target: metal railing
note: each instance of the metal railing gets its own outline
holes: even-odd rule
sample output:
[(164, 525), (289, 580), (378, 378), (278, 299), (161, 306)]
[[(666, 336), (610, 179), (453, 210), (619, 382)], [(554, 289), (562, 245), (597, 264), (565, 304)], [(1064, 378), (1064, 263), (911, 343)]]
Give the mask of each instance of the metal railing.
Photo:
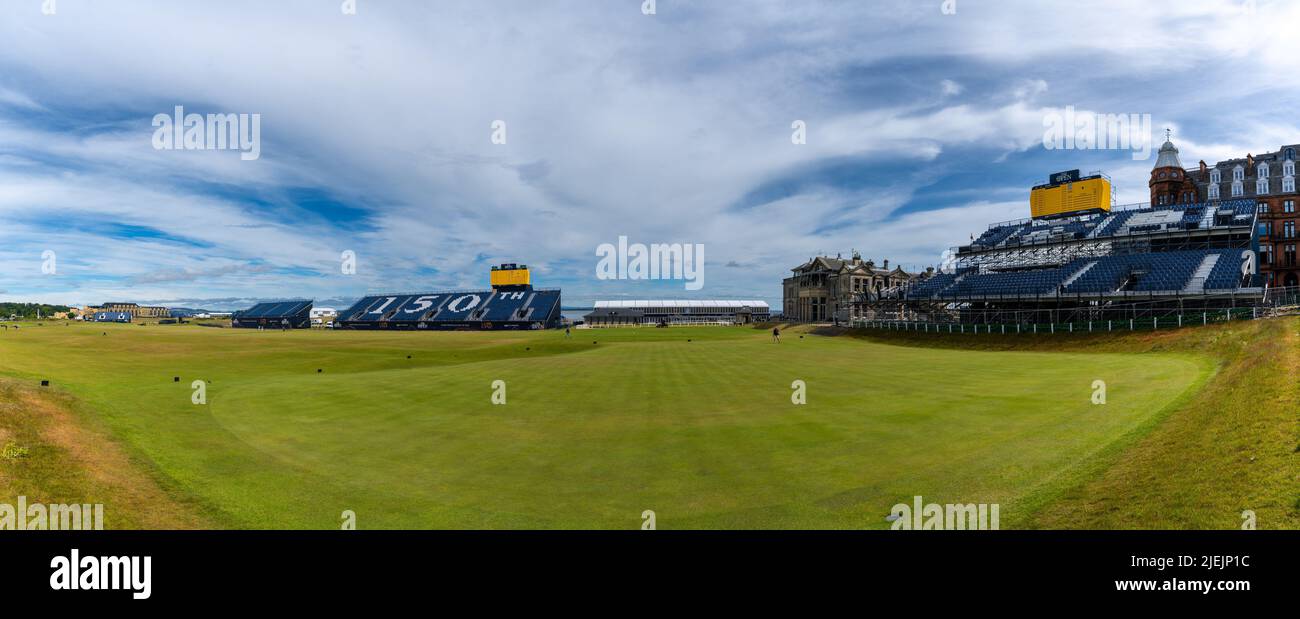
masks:
[(979, 323), (874, 320), (859, 319), (850, 321), (850, 327), (888, 331), (942, 334), (1045, 335), (1126, 331), (1153, 331), (1173, 329), (1189, 326), (1262, 318), (1266, 315), (1260, 308), (1226, 308), (1228, 309), (1137, 318), (1057, 322), (1018, 322)]

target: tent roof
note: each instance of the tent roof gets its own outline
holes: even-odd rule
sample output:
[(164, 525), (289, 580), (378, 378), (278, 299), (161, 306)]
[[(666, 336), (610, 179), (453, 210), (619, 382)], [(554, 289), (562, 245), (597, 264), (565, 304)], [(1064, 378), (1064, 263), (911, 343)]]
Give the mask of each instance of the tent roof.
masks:
[(712, 307), (765, 309), (769, 307), (766, 302), (755, 300), (624, 300), (622, 301), (596, 301), (594, 307), (598, 309), (607, 308), (705, 308)]

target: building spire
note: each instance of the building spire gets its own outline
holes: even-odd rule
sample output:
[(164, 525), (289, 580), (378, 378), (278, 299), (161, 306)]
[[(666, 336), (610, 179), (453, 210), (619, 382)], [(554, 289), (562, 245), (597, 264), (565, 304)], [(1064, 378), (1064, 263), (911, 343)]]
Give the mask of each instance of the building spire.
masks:
[(1166, 129), (1167, 138), (1166, 142), (1162, 145), (1158, 152), (1157, 160), (1153, 169), (1157, 169), (1165, 167), (1183, 168), (1178, 156), (1179, 150), (1172, 144), (1171, 135), (1171, 129)]

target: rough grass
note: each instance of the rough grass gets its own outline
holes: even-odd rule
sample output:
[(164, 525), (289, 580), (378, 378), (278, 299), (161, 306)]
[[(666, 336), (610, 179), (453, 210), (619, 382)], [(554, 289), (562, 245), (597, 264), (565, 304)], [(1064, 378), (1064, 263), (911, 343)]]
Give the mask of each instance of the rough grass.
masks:
[(192, 506), (184, 505), (161, 487), (146, 465), (131, 460), (115, 441), (88, 419), (77, 419), (72, 412), (75, 403), (70, 397), (38, 392), (36, 387), (5, 379), (0, 381), (0, 447), (0, 501), (16, 505), (18, 496), (26, 496), (28, 504), (104, 504), (104, 528), (201, 528), (205, 523)]
[[(765, 331), (741, 328), (606, 330), (524, 333), (260, 332), (187, 326), (53, 325), (0, 334), (0, 372), (30, 384), (47, 377), (82, 428), (102, 428), (130, 462), (121, 466), (150, 479), (175, 503), (210, 526), (258, 528), (327, 528), (337, 526), (342, 510), (354, 510), (361, 528), (635, 528), (644, 509), (655, 509), (659, 528), (883, 528), (891, 505), (921, 494), (929, 502), (1000, 503), (1003, 527), (1086, 526), (1093, 521), (1050, 520), (1051, 508), (1098, 483), (1146, 436), (1179, 412), (1216, 367), (1215, 357), (1194, 346), (1147, 347), (1141, 355), (1121, 338), (1057, 341), (1062, 350), (1010, 338), (985, 350), (940, 349), (946, 340), (881, 342), (787, 330), (777, 345)], [(1101, 408), (1090, 403), (1092, 380), (1108, 382), (1110, 402)], [(789, 400), (794, 379), (807, 383), (808, 404), (796, 407)], [(493, 380), (507, 381), (508, 405), (490, 404)], [(192, 405), (190, 382), (206, 380), (208, 404)], [(120, 469), (78, 463), (83, 471), (112, 471), (103, 484)], [(179, 526), (140, 518), (130, 526)], [(63, 444), (84, 447), (85, 436)], [(54, 472), (34, 480), (59, 481)], [(1162, 526), (1143, 520), (1128, 526)]]
[(1204, 386), (1157, 418), (1152, 427), (1116, 444), (1116, 452), (1079, 476), (1077, 483), (1056, 495), (1046, 498), (1024, 526), (1042, 528), (1132, 529), (1239, 529), (1245, 510), (1254, 511), (1258, 528), (1300, 529), (1300, 318), (1288, 317), (1151, 333), (1063, 336), (942, 336), (871, 332), (858, 335), (872, 340), (927, 347), (976, 350), (1080, 350), (1137, 354), (1184, 352), (1200, 354), (1213, 361), (1216, 370)]

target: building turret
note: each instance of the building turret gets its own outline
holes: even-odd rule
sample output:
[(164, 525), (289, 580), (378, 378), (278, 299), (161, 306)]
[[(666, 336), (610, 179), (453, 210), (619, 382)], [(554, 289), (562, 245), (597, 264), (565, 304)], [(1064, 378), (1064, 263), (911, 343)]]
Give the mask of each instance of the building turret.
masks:
[(1158, 151), (1158, 156), (1149, 182), (1151, 206), (1164, 206), (1176, 204), (1192, 204), (1200, 201), (1195, 182), (1188, 178), (1187, 174), (1180, 161), (1178, 149), (1173, 145), (1169, 131), (1167, 129), (1167, 138)]

